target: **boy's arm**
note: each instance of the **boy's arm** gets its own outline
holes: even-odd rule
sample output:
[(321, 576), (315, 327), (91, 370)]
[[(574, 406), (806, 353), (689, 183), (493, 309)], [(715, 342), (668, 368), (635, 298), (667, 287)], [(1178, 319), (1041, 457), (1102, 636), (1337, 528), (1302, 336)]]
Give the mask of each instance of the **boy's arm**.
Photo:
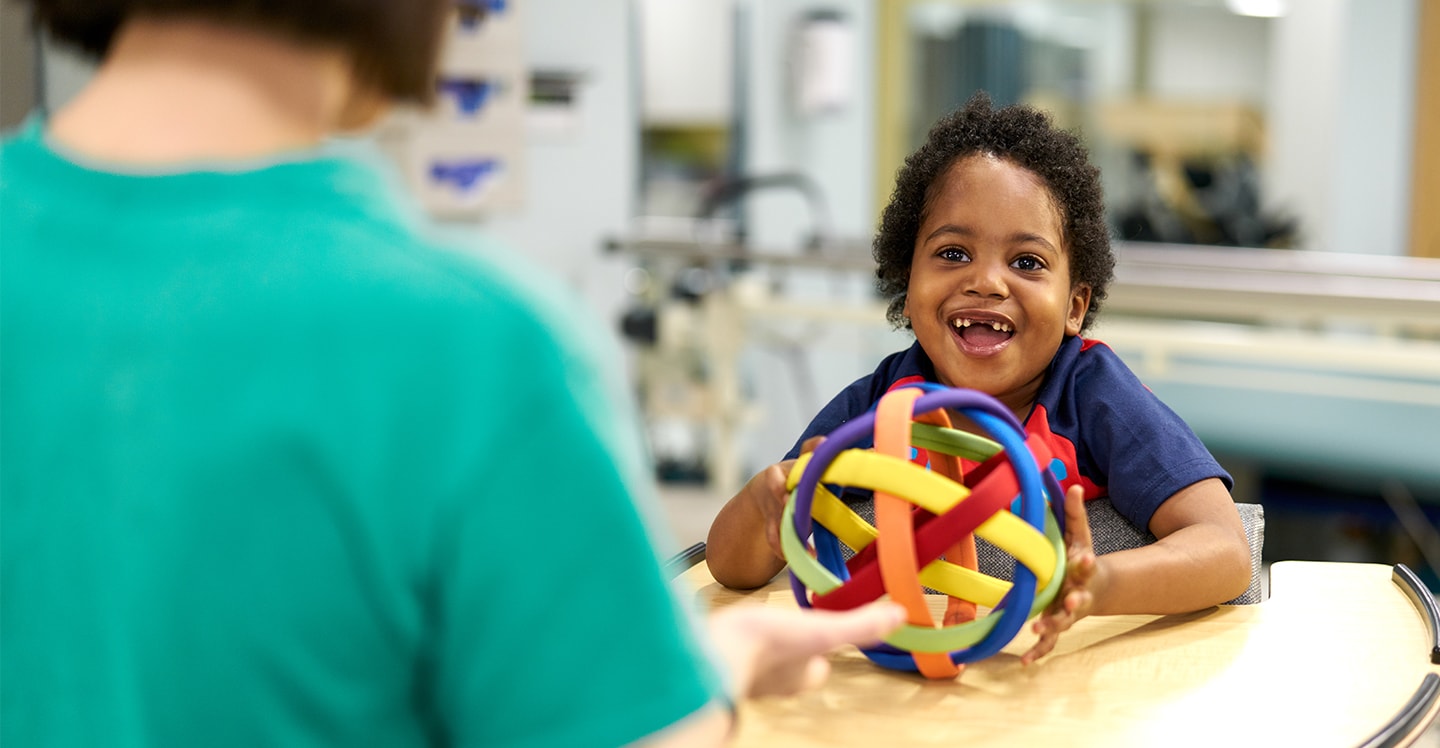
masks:
[(1104, 587), (1097, 592), (1093, 614), (1146, 613), (1165, 614), (1189, 612), (1225, 602), (1239, 596), (1248, 588), (1251, 575), (1249, 543), (1233, 499), (1219, 478), (1209, 478), (1190, 485), (1173, 494), (1153, 514), (1149, 528), (1158, 541), (1150, 545), (1105, 555), (1097, 559), (1097, 576), (1105, 579)]
[(752, 589), (765, 585), (785, 567), (779, 540), (779, 521), (786, 500), (785, 479), (794, 461), (787, 460), (766, 468), (750, 479), (742, 489), (723, 506), (712, 523), (707, 539), (706, 562), (713, 577), (724, 586), (735, 589)]
[[(759, 472), (722, 508), (713, 521), (707, 539), (706, 562), (714, 578), (724, 586), (734, 589), (754, 589), (766, 584), (785, 568), (779, 535), (780, 519), (788, 494), (784, 483), (796, 460), (786, 459)], [(791, 454), (804, 454), (813, 450), (831, 431), (851, 418), (866, 411), (891, 382), (913, 373), (916, 365), (909, 357), (917, 346), (892, 354), (881, 362), (875, 373), (858, 379), (835, 396), (812, 420), (801, 436), (798, 449), (792, 449)]]
[[(780, 521), (788, 494), (785, 481), (797, 460), (787, 459), (766, 468), (750, 479), (743, 488), (723, 506), (713, 521), (707, 538), (706, 561), (712, 575), (720, 584), (733, 589), (753, 589), (765, 585), (786, 566), (780, 541)], [(800, 447), (800, 454), (810, 453), (824, 440), (825, 436), (814, 436), (805, 440)]]

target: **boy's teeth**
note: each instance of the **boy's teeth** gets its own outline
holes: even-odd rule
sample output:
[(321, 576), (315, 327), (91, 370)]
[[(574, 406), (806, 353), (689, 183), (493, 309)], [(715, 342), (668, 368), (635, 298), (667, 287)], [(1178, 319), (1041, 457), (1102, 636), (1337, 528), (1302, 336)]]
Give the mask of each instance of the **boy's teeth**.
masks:
[[(981, 324), (987, 324), (997, 331), (1004, 332), (1012, 332), (1011, 326), (1005, 323), (998, 321), (991, 321), (989, 322), (981, 322)], [(954, 321), (953, 325), (957, 328), (967, 328), (975, 323), (973, 320), (961, 318)]]

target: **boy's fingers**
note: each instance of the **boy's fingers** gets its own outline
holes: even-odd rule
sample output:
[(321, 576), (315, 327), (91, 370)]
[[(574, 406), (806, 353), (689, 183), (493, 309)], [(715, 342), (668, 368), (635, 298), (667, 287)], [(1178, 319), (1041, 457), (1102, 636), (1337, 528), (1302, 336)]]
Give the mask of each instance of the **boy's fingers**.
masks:
[(1084, 507), (1083, 488), (1077, 485), (1071, 487), (1066, 493), (1064, 510), (1066, 514), (1066, 535), (1078, 541), (1083, 538), (1085, 544), (1090, 545), (1090, 532), (1087, 513)]
[(1042, 636), (1032, 648), (1021, 657), (1021, 665), (1028, 665), (1052, 651), (1057, 637), (1053, 634), (1047, 634)]
[(784, 479), (782, 474), (779, 484), (773, 492), (774, 502), (767, 502), (762, 510), (765, 515), (765, 525), (766, 541), (777, 558), (784, 559), (784, 553), (781, 541), (781, 531), (780, 526), (783, 516), (783, 509), (788, 497), (784, 489)]
[(1071, 547), (1067, 555), (1067, 565), (1066, 580), (1068, 585), (1084, 585), (1094, 577), (1096, 562), (1093, 550), (1086, 548)]
[(780, 536), (780, 532), (778, 523), (774, 523), (767, 526), (766, 531), (766, 539), (767, 543), (776, 557), (784, 560), (785, 556)]

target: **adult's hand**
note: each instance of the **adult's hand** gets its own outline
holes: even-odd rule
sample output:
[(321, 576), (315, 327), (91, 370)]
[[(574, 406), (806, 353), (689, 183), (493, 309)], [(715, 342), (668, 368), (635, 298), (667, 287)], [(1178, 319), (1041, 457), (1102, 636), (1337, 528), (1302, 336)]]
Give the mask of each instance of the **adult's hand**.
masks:
[(711, 640), (721, 658), (729, 668), (738, 694), (742, 697), (788, 695), (821, 685), (829, 673), (828, 654), (843, 645), (870, 646), (901, 625), (904, 619), (904, 609), (894, 603), (878, 602), (847, 611), (804, 610), (753, 604), (732, 605), (715, 612), (709, 619)]

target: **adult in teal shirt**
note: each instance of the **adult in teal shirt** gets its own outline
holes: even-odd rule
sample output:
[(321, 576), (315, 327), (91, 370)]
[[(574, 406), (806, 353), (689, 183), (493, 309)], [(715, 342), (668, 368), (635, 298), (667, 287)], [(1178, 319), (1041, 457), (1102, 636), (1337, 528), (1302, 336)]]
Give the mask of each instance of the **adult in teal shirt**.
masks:
[(327, 144), (330, 133), (368, 126), (393, 100), (426, 100), (448, 2), (90, 2), (32, 2), (40, 25), (105, 57), (91, 84), (51, 119), (33, 118), (0, 150), (0, 499), (2, 743), (15, 746), (614, 745), (646, 738), (688, 746), (721, 740), (729, 724), (724, 681), (740, 696), (804, 685), (834, 645), (871, 639), (899, 622), (889, 607), (831, 619), (758, 609), (715, 620), (703, 642), (669, 594), (636, 501), (649, 500), (639, 441), (577, 330), (587, 315), (540, 285), (500, 250), (450, 251), (426, 239), (376, 168)]

